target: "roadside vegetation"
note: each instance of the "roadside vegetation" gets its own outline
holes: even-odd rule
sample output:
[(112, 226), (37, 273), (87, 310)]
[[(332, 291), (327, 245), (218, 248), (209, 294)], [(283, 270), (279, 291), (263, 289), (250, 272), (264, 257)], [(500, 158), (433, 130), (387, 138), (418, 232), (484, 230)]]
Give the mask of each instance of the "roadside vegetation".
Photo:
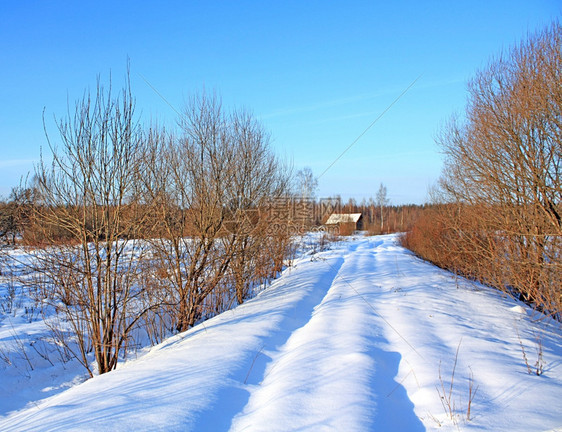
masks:
[(562, 322), (562, 86), (562, 26), (556, 22), (491, 60), (468, 84), (468, 100), (464, 114), (454, 118), (439, 132), (438, 141), (445, 156), (445, 166), (434, 196), (435, 205), (424, 212), (404, 238), (402, 243), (420, 256), (455, 272), (506, 291)]
[(245, 110), (226, 112), (217, 96), (204, 93), (189, 99), (175, 131), (141, 124), (136, 115), (134, 98), (128, 83), (118, 94), (99, 83), (93, 94), (86, 93), (69, 116), (58, 121), (58, 136), (48, 138), (52, 160), (42, 159), (29, 183), (14, 189), (9, 201), (0, 204), (0, 235), (6, 244), (26, 248), (25, 260), (18, 262), (17, 250), (1, 269), (37, 304), (37, 312), (52, 330), (55, 345), (64, 347), (65, 357), (78, 359), (91, 375), (113, 370), (131, 347), (159, 342), (169, 335), (187, 330), (199, 322), (245, 301), (256, 287), (276, 276), (291, 253), (290, 235), (282, 213), (271, 219), (271, 202), (290, 196), (289, 169), (270, 150), (268, 132)]

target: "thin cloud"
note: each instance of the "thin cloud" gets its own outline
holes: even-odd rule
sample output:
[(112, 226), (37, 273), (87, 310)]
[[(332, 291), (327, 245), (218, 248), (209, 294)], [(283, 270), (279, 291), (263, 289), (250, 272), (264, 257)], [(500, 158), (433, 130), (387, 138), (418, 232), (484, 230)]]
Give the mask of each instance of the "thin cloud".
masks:
[(371, 111), (367, 112), (362, 112), (354, 114), (350, 114), (327, 118), (313, 122), (309, 123), (315, 125), (328, 123), (332, 123), (340, 121), (354, 119), (354, 118), (369, 117), (369, 118), (378, 113), (375, 111)]
[(352, 96), (330, 100), (323, 101), (303, 106), (281, 109), (262, 115), (260, 119), (267, 119), (284, 116), (304, 113), (337, 106), (346, 105), (357, 102), (376, 98), (387, 94), (391, 94), (400, 91), (398, 86), (393, 88), (388, 88), (373, 93), (359, 94)]
[(0, 160), (0, 168), (6, 168), (15, 167), (33, 164), (34, 163), (36, 163), (40, 160), (36, 159), (11, 159), (7, 160)]

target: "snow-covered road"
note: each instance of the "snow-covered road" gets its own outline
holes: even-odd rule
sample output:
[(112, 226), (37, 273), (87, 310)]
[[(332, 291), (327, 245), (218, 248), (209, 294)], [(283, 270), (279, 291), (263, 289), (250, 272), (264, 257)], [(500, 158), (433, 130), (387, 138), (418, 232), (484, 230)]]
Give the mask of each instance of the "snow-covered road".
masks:
[[(562, 427), (562, 332), (558, 325), (547, 320), (534, 321), (531, 310), (491, 289), (459, 279), (416, 258), (398, 245), (396, 236), (362, 237), (334, 244), (331, 250), (302, 257), (267, 289), (255, 298), (180, 335), (171, 338), (113, 372), (92, 379), (20, 411), (0, 418), (1, 431), (76, 430), (287, 431), (292, 430), (329, 431), (400, 431), (447, 430), (542, 431)], [(532, 366), (538, 359), (539, 340), (542, 347), (543, 376), (529, 375), (524, 361), (521, 343)], [(477, 390), (471, 405), (471, 419), (467, 421), (470, 375)], [(453, 416), (438, 392), (442, 383), (450, 400)], [(451, 374), (455, 366), (455, 376), (451, 387)]]

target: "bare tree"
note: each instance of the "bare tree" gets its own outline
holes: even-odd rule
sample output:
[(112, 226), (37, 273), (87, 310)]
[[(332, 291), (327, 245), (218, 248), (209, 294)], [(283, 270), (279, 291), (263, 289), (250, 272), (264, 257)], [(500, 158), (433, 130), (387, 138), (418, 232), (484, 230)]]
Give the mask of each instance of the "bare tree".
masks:
[(263, 210), (271, 200), (275, 200), (287, 195), (289, 184), (289, 173), (286, 168), (271, 151), (269, 147), (270, 138), (263, 128), (249, 113), (241, 111), (231, 113), (229, 122), (232, 142), (237, 156), (234, 165), (234, 182), (225, 186), (231, 196), (230, 202), (237, 203), (229, 208), (233, 223), (230, 230), (235, 242), (235, 250), (231, 266), (238, 303), (242, 303), (249, 293), (251, 286), (274, 275), (278, 260), (285, 257), (284, 250), (279, 257), (270, 253), (276, 249), (264, 247), (268, 242), (285, 243), (287, 235), (279, 232), (269, 235), (267, 228), (268, 220), (264, 217)]
[[(204, 301), (219, 285), (227, 267), (230, 254), (221, 254), (219, 240), (225, 216), (222, 204), (226, 202), (223, 186), (233, 178), (230, 162), (235, 159), (233, 152), (218, 150), (226, 141), (220, 103), (216, 99), (205, 96), (189, 105), (181, 124), (185, 134), (181, 139), (169, 134), (154, 132), (150, 140), (150, 172), (146, 184), (158, 222), (157, 229), (151, 240), (162, 277), (160, 278), (169, 306), (169, 310), (175, 331), (185, 331), (203, 316)], [(228, 251), (233, 250), (233, 245), (225, 244)]]
[(152, 242), (161, 270), (161, 279), (175, 331), (184, 331), (201, 319), (231, 306), (234, 301), (242, 302), (254, 277), (258, 272), (256, 254), (264, 254), (260, 210), (266, 200), (284, 192), (287, 181), (277, 160), (268, 149), (269, 137), (249, 114), (240, 111), (227, 116), (223, 111), (221, 101), (217, 96), (202, 94), (191, 99), (180, 121), (181, 134), (179, 138), (162, 132), (154, 132), (151, 137), (150, 172), (145, 181), (147, 193), (151, 196), (158, 222)]
[[(140, 127), (135, 120), (134, 104), (129, 85), (115, 98), (110, 87), (107, 91), (99, 82), (93, 95), (87, 94), (76, 104), (74, 116), (59, 121), (60, 147), (48, 142), (54, 158), (50, 165), (43, 158), (36, 170), (37, 202), (34, 207), (35, 230), (41, 230), (42, 247), (38, 253), (35, 268), (39, 275), (36, 283), (41, 287), (46, 298), (57, 310), (61, 310), (71, 327), (75, 344), (61, 338), (70, 348), (79, 350), (75, 354), (92, 375), (88, 353), (93, 350), (99, 374), (113, 370), (129, 340), (131, 331), (144, 312), (137, 307), (139, 266), (142, 248), (137, 239), (143, 235), (143, 222), (147, 214), (140, 205), (137, 185), (146, 165), (142, 159), (144, 143)], [(66, 244), (60, 244), (60, 232), (65, 234)], [(62, 335), (60, 328), (55, 328), (58, 335)]]
[(314, 199), (316, 196), (316, 191), (318, 187), (318, 179), (314, 175), (312, 169), (309, 167), (304, 167), (296, 173), (295, 177), (296, 181), (296, 193), (299, 193), (302, 198), (309, 199)]
[(10, 201), (4, 202), (5, 201), (0, 202), (0, 240), (2, 240), (9, 244), (15, 245), (19, 227), (18, 220), (18, 208), (16, 203), (11, 200)]
[(381, 233), (383, 233), (384, 227), (384, 208), (387, 204), (388, 206), (389, 201), (387, 198), (387, 188), (381, 183), (376, 195), (376, 201), (378, 208), (379, 206), (380, 212), (381, 225), (380, 227)]
[(17, 236), (23, 237), (25, 228), (28, 224), (34, 200), (34, 189), (21, 186), (12, 188), (8, 201), (0, 201), (0, 239), (4, 239), (9, 244), (15, 245)]

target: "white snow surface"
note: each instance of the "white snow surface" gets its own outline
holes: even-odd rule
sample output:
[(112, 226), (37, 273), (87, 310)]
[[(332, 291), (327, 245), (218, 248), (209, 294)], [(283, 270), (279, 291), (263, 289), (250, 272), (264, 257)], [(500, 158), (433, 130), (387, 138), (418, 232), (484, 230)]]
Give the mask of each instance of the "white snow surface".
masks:
[[(84, 381), (76, 365), (63, 369), (55, 363), (17, 375), (8, 367), (0, 367), (0, 431), (9, 431), (331, 431), (421, 431), (425, 430), (562, 431), (562, 333), (560, 325), (493, 289), (462, 279), (420, 260), (398, 245), (396, 235), (356, 238), (332, 244), (330, 250), (302, 256), (257, 297), (166, 341), (123, 363), (115, 371)], [(4, 319), (0, 324), (0, 343), (13, 342), (21, 328), (29, 335), (38, 323)], [(471, 373), (476, 390), (471, 406), (470, 421), (467, 417)], [(522, 350), (532, 371), (537, 360), (543, 365), (543, 375), (529, 374)], [(452, 416), (440, 394), (450, 398)]]

